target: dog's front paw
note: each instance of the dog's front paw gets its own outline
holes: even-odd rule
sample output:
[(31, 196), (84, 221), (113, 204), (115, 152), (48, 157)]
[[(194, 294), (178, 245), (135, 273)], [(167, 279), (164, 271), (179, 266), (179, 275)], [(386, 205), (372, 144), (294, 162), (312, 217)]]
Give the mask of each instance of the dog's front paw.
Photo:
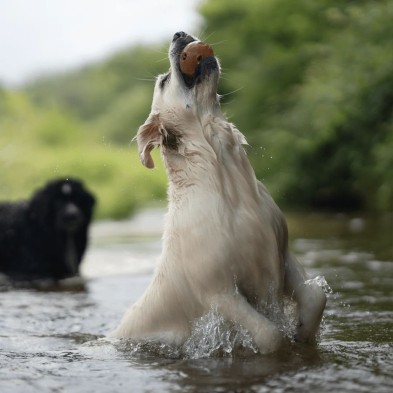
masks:
[(293, 338), (296, 343), (309, 343), (311, 344), (316, 342), (316, 339), (314, 334), (310, 334), (308, 330), (305, 328), (303, 323), (301, 323), (297, 326), (297, 330)]
[(272, 323), (264, 325), (260, 328), (254, 338), (259, 350), (261, 354), (268, 354), (277, 351), (283, 342), (283, 336), (277, 326)]
[(303, 291), (306, 296), (307, 294), (307, 301), (303, 301), (300, 305), (299, 310), (299, 321), (294, 338), (296, 342), (307, 343), (316, 343), (316, 337), (318, 333), (323, 312), (327, 301), (326, 295), (320, 286), (313, 285), (307, 285)]

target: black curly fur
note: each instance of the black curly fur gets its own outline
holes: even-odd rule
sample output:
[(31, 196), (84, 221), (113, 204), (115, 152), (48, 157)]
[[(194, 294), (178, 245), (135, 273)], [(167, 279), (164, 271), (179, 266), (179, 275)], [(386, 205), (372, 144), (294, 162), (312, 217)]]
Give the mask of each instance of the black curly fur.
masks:
[(58, 280), (78, 275), (78, 269), (87, 245), (87, 234), (95, 202), (94, 196), (84, 188), (82, 183), (75, 179), (58, 179), (50, 182), (36, 192), (30, 200), (18, 202), (0, 202), (0, 272), (15, 280), (53, 279)]

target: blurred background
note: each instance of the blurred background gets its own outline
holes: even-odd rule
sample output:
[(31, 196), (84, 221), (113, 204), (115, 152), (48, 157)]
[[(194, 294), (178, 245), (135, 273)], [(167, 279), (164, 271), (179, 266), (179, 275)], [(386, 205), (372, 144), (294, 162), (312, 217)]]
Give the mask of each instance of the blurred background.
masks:
[[(188, 392), (201, 391), (312, 391), (371, 392), (392, 392), (393, 272), (393, 0), (0, 0), (0, 201), (27, 198), (50, 179), (58, 177), (79, 177), (98, 198), (89, 249), (80, 270), (88, 292), (3, 291), (0, 284), (0, 369), (1, 393), (60, 391), (87, 392), (125, 391), (130, 386), (136, 391)], [(125, 310), (146, 288), (162, 249), (161, 237), (166, 200), (166, 175), (155, 150), (156, 169), (148, 170), (141, 165), (133, 138), (150, 111), (155, 76), (168, 70), (167, 50), (173, 35), (177, 30), (195, 34), (212, 45), (223, 66), (219, 89), (224, 112), (248, 138), (247, 152), (258, 177), (265, 183), (287, 216), (292, 250), (312, 277), (318, 277), (329, 296), (318, 350), (290, 346), (276, 357), (247, 360), (243, 357), (203, 359), (205, 363), (188, 362), (160, 351), (159, 358), (140, 346), (140, 355), (131, 346), (115, 346), (109, 341), (96, 340), (114, 328)], [(210, 342), (211, 330), (206, 330), (207, 341), (202, 339), (196, 328), (198, 343)]]
[(81, 178), (99, 199), (96, 218), (123, 218), (150, 202), (166, 203), (166, 179), (162, 166), (149, 172), (139, 162), (135, 144), (130, 141), (149, 113), (155, 76), (168, 70), (166, 53), (173, 34), (181, 29), (211, 43), (221, 61), (223, 73), (219, 90), (224, 111), (246, 136), (249, 142), (248, 153), (258, 176), (267, 186), (282, 207), (295, 210), (382, 213), (393, 210), (393, 1), (289, 0), (183, 0), (109, 0), (13, 0), (0, 0), (0, 200), (29, 197), (32, 191), (52, 177), (72, 176)]

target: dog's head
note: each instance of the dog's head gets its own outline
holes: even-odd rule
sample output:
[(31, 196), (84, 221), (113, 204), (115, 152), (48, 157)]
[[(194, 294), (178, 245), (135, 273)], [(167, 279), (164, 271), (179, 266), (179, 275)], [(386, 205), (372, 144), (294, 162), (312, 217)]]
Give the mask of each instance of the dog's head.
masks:
[[(218, 60), (214, 55), (212, 48), (207, 44), (200, 41), (196, 38), (183, 32), (179, 32), (174, 35), (169, 49), (170, 71), (158, 78), (157, 86), (162, 92), (158, 95), (165, 99), (170, 95), (171, 99), (179, 99), (186, 110), (196, 106), (199, 108), (205, 104), (210, 108), (217, 100), (217, 87), (220, 73), (220, 69)], [(158, 101), (157, 105), (162, 105)], [(155, 104), (153, 100), (153, 109)]]
[(44, 227), (52, 231), (58, 231), (72, 234), (82, 229), (87, 227), (91, 219), (95, 202), (94, 196), (84, 188), (82, 183), (75, 179), (59, 179), (47, 183), (44, 187), (37, 191), (31, 200), (29, 206), (30, 220), (44, 225)]
[(54, 179), (35, 192), (32, 198), (27, 202), (26, 209), (28, 220), (26, 224), (26, 234), (30, 240), (33, 249), (30, 276), (37, 278), (52, 278), (57, 280), (78, 275), (78, 269), (87, 244), (88, 227), (90, 223), (95, 203), (95, 198), (83, 185), (79, 180), (69, 178), (65, 179)]
[(156, 146), (176, 148), (180, 139), (184, 137), (187, 132), (198, 130), (193, 124), (201, 124), (206, 116), (216, 115), (221, 111), (217, 91), (220, 69), (219, 62), (210, 46), (183, 32), (178, 32), (173, 37), (169, 50), (170, 69), (168, 73), (158, 76), (155, 86), (151, 112), (147, 120), (138, 130), (137, 139), (140, 157), (143, 164), (150, 169), (155, 165), (149, 152)]

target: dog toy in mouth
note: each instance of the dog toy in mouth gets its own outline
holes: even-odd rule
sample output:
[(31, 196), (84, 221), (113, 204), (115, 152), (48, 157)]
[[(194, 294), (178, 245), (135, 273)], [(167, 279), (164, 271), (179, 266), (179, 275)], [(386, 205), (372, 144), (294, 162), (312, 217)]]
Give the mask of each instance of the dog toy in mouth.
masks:
[(183, 50), (180, 55), (180, 70), (185, 74), (191, 76), (195, 73), (197, 66), (202, 60), (203, 58), (208, 57), (214, 56), (213, 50), (208, 44), (198, 41), (193, 41), (186, 46)]

